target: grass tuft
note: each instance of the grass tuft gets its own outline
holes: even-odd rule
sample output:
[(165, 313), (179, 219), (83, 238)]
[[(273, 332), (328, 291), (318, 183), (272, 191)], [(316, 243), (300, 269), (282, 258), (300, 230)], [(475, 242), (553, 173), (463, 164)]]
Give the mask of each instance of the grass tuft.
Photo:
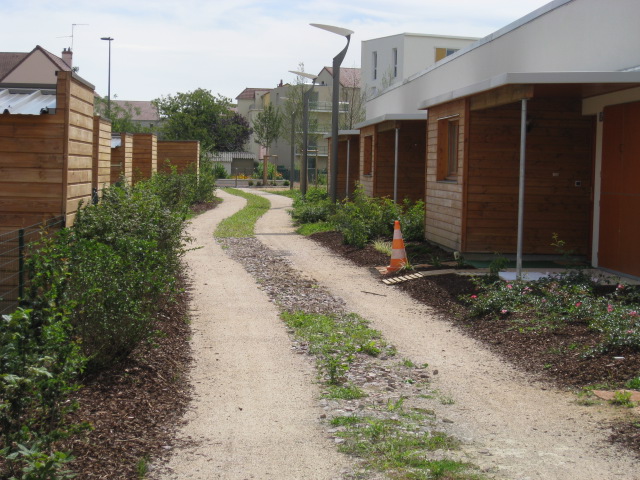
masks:
[(237, 238), (250, 237), (254, 236), (255, 223), (270, 207), (270, 203), (268, 199), (236, 189), (230, 188), (225, 188), (224, 191), (231, 194), (245, 198), (247, 201), (246, 207), (220, 222), (214, 234), (215, 238)]

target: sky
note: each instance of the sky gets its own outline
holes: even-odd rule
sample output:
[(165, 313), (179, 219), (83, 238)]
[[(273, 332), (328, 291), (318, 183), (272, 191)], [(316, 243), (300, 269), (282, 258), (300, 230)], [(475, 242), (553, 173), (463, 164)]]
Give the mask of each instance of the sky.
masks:
[(38, 45), (59, 56), (65, 47), (73, 47), (73, 65), (79, 67), (78, 74), (95, 86), (99, 95), (106, 96), (109, 73), (109, 43), (100, 37), (112, 37), (111, 48), (111, 96), (123, 100), (148, 100), (202, 88), (234, 100), (246, 87), (273, 88), (282, 80), (286, 83), (296, 81), (290, 70), (298, 70), (301, 62), (307, 72), (318, 74), (346, 44), (344, 37), (312, 27), (310, 23), (334, 25), (354, 31), (343, 67), (360, 67), (360, 46), (362, 41), (406, 32), (471, 37), (484, 37), (546, 4), (548, 0), (336, 0), (297, 1), (291, 0), (119, 0), (80, 2), (76, 0), (0, 0), (2, 27), (0, 31), (0, 52), (29, 52)]

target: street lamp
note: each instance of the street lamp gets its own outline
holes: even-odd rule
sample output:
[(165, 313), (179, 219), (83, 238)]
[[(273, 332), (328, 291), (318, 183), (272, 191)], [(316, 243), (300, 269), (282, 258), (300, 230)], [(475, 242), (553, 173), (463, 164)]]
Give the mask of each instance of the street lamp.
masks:
[(339, 108), (340, 67), (345, 56), (350, 43), (350, 37), (354, 32), (350, 30), (339, 27), (328, 25), (313, 23), (309, 25), (346, 37), (347, 43), (343, 50), (336, 55), (333, 59), (333, 81), (332, 104), (332, 127), (331, 134), (332, 140), (331, 144), (330, 173), (329, 192), (331, 201), (335, 203), (337, 199), (337, 181), (338, 159), (338, 130)]
[(298, 71), (289, 71), (289, 72), (312, 80), (311, 88), (304, 92), (303, 97), (303, 155), (300, 177), (300, 189), (302, 196), (306, 195), (307, 190), (308, 146), (309, 104), (309, 98), (314, 88), (317, 77), (318, 76)]
[(108, 103), (107, 110), (109, 119), (110, 117), (111, 112), (110, 107), (110, 100), (111, 96), (110, 91), (111, 66), (111, 42), (115, 39), (111, 37), (101, 37), (101, 40), (108, 41), (109, 43), (108, 67)]
[[(290, 190), (293, 190), (294, 186), (295, 176), (295, 123), (298, 112), (294, 105), (291, 112), (291, 132), (290, 155)], [(287, 101), (290, 99), (286, 97), (279, 97), (280, 101)]]

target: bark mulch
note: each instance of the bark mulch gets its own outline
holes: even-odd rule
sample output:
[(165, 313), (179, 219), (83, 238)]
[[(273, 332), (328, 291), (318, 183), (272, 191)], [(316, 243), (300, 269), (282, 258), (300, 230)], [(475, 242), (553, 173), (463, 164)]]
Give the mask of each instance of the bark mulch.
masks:
[[(571, 324), (558, 328), (541, 327), (535, 318), (520, 317), (515, 320), (506, 316), (472, 318), (460, 296), (473, 294), (477, 289), (469, 277), (453, 274), (426, 277), (398, 284), (388, 287), (401, 289), (418, 301), (429, 306), (463, 332), (480, 341), (490, 349), (519, 369), (533, 375), (535, 379), (563, 389), (578, 390), (596, 385), (600, 388), (621, 388), (627, 380), (640, 376), (640, 352), (625, 349), (585, 356), (586, 352), (599, 343), (601, 335), (588, 329), (585, 324)], [(311, 239), (360, 266), (368, 268), (375, 277), (383, 278), (373, 267), (388, 265), (389, 257), (377, 251), (369, 245), (360, 250), (343, 244), (343, 235), (338, 232), (323, 232), (311, 235)], [(622, 444), (640, 454), (640, 417), (632, 417), (631, 421), (622, 422), (612, 425), (613, 432), (611, 440)], [(451, 255), (425, 242), (406, 242), (407, 257), (412, 264), (427, 263), (436, 254), (441, 261), (452, 261)], [(613, 357), (624, 357), (621, 361)]]

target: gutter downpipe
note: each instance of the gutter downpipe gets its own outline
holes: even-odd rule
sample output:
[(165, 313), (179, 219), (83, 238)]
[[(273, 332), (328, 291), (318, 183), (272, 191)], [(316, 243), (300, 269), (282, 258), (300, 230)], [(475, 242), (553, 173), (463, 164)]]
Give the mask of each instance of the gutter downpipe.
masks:
[(395, 127), (395, 136), (394, 169), (394, 203), (397, 203), (398, 178), (398, 174), (399, 154), (398, 150), (399, 148), (398, 144), (399, 142), (399, 127)]
[(527, 110), (527, 99), (522, 99), (521, 108), (521, 128), (520, 151), (519, 187), (518, 208), (518, 221), (517, 244), (516, 272), (518, 281), (522, 278), (522, 255), (523, 245), (524, 205), (525, 183), (526, 146), (526, 140), (527, 132), (526, 128)]
[(349, 181), (350, 159), (350, 138), (347, 138), (347, 149), (346, 170), (346, 183), (345, 181), (346, 194), (345, 199), (349, 199)]

